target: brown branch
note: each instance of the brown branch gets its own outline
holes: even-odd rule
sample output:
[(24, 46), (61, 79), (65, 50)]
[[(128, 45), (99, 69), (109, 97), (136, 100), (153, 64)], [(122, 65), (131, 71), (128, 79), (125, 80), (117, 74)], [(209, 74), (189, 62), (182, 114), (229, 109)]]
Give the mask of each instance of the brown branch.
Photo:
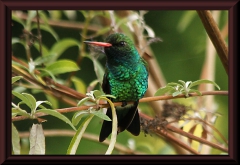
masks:
[[(65, 21), (61, 20), (62, 21), (56, 21), (49, 19), (48, 20), (48, 25), (50, 25), (54, 27), (67, 28), (67, 29), (80, 30), (84, 28), (84, 23), (81, 23), (69, 21)], [(14, 12), (12, 13), (16, 15), (16, 17), (17, 17), (23, 20), (27, 20), (28, 16), (27, 15), (23, 13), (18, 13)], [(88, 30), (91, 31), (96, 32), (100, 30), (101, 28), (101, 27), (94, 25), (90, 25), (89, 27), (88, 25)], [(36, 23), (37, 21), (36, 17), (35, 19), (34, 17), (31, 21)], [(42, 24), (44, 24), (44, 21), (40, 19), (39, 22)]]
[[(90, 106), (86, 106), (72, 107), (60, 109), (55, 109), (60, 113), (65, 113), (78, 111), (82, 110), (86, 110), (90, 108), (98, 109), (99, 108), (104, 108), (111, 107), (106, 103), (101, 103), (98, 105)], [(165, 100), (181, 98), (185, 98), (185, 95), (180, 95), (175, 97), (171, 96), (156, 96), (144, 98), (139, 100), (139, 102), (149, 102), (154, 101)], [(210, 92), (202, 92), (202, 96), (207, 95), (226, 95), (229, 93), (226, 91), (212, 91)], [(22, 116), (12, 117), (12, 121), (19, 121), (21, 120), (28, 119), (28, 117)], [(44, 116), (48, 114), (40, 113), (36, 113), (35, 116), (38, 117)], [(114, 106), (121, 106), (122, 104), (122, 102), (113, 102)], [(194, 93), (189, 95), (191, 96), (189, 97), (200, 96)], [(133, 104), (133, 102), (129, 102), (126, 104)], [(75, 105), (72, 106), (76, 106), (76, 103)]]
[(228, 47), (227, 47), (225, 42), (221, 35), (221, 33), (217, 25), (212, 16), (211, 12), (208, 10), (197, 10), (197, 12), (204, 26), (206, 31), (212, 42), (219, 56), (227, 74), (228, 76)]

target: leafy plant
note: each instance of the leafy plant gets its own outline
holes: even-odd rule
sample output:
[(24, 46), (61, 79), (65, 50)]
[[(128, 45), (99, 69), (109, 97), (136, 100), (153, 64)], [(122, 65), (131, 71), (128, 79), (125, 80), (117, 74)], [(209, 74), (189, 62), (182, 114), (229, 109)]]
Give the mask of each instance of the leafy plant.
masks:
[[(227, 123), (227, 102), (221, 95), (228, 95), (227, 91), (215, 91), (211, 87), (211, 96), (220, 95), (220, 100), (209, 99), (210, 103), (197, 100), (199, 98), (205, 97), (205, 91), (200, 90), (199, 85), (211, 84), (220, 89), (228, 89), (227, 80), (227, 75), (222, 74), (222, 65), (218, 60), (216, 64), (216, 80), (212, 72), (205, 72), (211, 67), (203, 65), (202, 77), (196, 81), (183, 81), (173, 82), (177, 79), (195, 79), (201, 69), (204, 51), (210, 47), (205, 41), (208, 37), (201, 25), (196, 11), (108, 11), (95, 11), (91, 10), (67, 11), (56, 10), (40, 11), (28, 10), (30, 11), (12, 11), (12, 127), (12, 154), (102, 154), (106, 149), (104, 145), (109, 146), (105, 154), (213, 154), (228, 153), (227, 143), (228, 127), (220, 123)], [(122, 104), (110, 101), (114, 96), (104, 94), (101, 89), (101, 84), (104, 73), (104, 50), (89, 47), (82, 41), (89, 40), (103, 41), (108, 34), (122, 31), (134, 41), (139, 52), (149, 65), (149, 87), (144, 99), (139, 100), (139, 112), (141, 119), (142, 132), (139, 137), (132, 136), (125, 131), (117, 137), (117, 123), (115, 107)], [(111, 108), (113, 124), (111, 138), (98, 144), (99, 120), (111, 120), (104, 112), (104, 108)], [(220, 27), (227, 25), (227, 12), (221, 11), (222, 15)], [(197, 64), (191, 74), (186, 74), (182, 71), (191, 68), (193, 63)], [(191, 93), (197, 93), (196, 100), (190, 99), (183, 100), (177, 98), (192, 97)], [(61, 145), (56, 145), (59, 136), (70, 137), (61, 139)], [(215, 66), (214, 60), (205, 59), (211, 66)], [(30, 132), (28, 126), (29, 122), (24, 119), (32, 119)], [(213, 150), (204, 150), (205, 145), (210, 146)], [(225, 114), (218, 118), (217, 111)], [(141, 135), (153, 134), (157, 136), (141, 136)], [(53, 116), (45, 120), (45, 116)], [(33, 120), (37, 120), (38, 124), (34, 124)], [(172, 83), (166, 84), (165, 79)], [(158, 44), (154, 41), (164, 41)], [(45, 141), (55, 139), (50, 143)], [(168, 93), (172, 95), (161, 96)], [(200, 145), (195, 147), (195, 142)], [(53, 136), (46, 139), (45, 136)], [(65, 130), (66, 122), (68, 126)], [(177, 104), (178, 99), (181, 103)], [(24, 141), (27, 136), (28, 140)], [(213, 57), (209, 55), (205, 57)], [(215, 82), (219, 82), (218, 86)], [(171, 134), (172, 130), (175, 134)]]
[(215, 82), (208, 80), (201, 80), (193, 81), (195, 82), (189, 81), (185, 82), (181, 80), (177, 80), (181, 83), (176, 83), (172, 82), (167, 84), (166, 86), (159, 89), (157, 91), (155, 94), (155, 96), (162, 95), (169, 92), (174, 97), (178, 95), (183, 94), (186, 96), (184, 97), (189, 97), (189, 93), (194, 92), (198, 94), (198, 95), (202, 95), (200, 91), (195, 89), (192, 89), (192, 87), (205, 83), (213, 84), (214, 85), (220, 90), (220, 88)]

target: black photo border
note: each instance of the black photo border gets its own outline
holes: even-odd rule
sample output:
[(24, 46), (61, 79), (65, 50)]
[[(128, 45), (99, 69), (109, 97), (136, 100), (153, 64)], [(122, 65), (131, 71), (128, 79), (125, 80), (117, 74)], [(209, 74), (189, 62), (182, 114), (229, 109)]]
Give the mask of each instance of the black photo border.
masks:
[[(118, 164), (122, 163), (149, 164), (182, 163), (187, 164), (198, 163), (234, 164), (238, 164), (238, 133), (238, 122), (237, 117), (238, 112), (237, 99), (238, 84), (237, 77), (237, 56), (239, 56), (238, 46), (239, 46), (237, 35), (239, 29), (238, 25), (239, 21), (237, 17), (239, 13), (239, 0), (165, 0), (159, 0), (135, 1), (131, 0), (125, 1), (91, 0), (83, 1), (71, 0), (63, 1), (43, 0), (39, 1), (35, 0), (0, 0), (0, 164), (82, 164), (87, 164), (94, 163), (98, 164), (102, 163), (107, 164)], [(80, 10), (78, 9), (105, 10), (229, 10), (229, 75), (229, 155), (170, 155), (157, 155), (125, 156), (113, 155), (109, 156), (103, 155), (75, 155), (45, 156), (11, 155), (11, 98), (11, 53), (11, 10), (37, 10), (51, 10)]]

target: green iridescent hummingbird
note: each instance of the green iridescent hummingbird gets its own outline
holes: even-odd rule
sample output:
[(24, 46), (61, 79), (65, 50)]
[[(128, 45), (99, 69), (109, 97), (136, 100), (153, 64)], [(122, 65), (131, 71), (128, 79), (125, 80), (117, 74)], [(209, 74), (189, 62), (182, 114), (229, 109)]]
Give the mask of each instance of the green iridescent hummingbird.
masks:
[[(138, 105), (139, 99), (143, 97), (148, 87), (148, 73), (147, 64), (140, 56), (138, 52), (130, 38), (123, 34), (119, 33), (115, 33), (108, 36), (105, 42), (84, 41), (85, 43), (94, 45), (104, 47), (104, 51), (106, 55), (106, 67), (104, 77), (103, 76), (102, 88), (105, 93), (113, 95), (117, 98), (111, 100), (114, 102), (122, 102), (122, 106), (116, 107), (116, 111), (118, 120), (118, 133), (124, 131), (125, 129), (134, 135), (138, 136), (140, 132), (140, 122), (139, 115), (137, 107)], [(104, 141), (111, 133), (112, 129), (112, 121), (108, 121), (104, 120), (103, 123), (100, 134), (99, 139), (100, 142)], [(108, 108), (106, 114), (110, 118), (112, 119), (112, 115), (111, 108)], [(127, 103), (131, 101), (135, 103), (127, 105)]]

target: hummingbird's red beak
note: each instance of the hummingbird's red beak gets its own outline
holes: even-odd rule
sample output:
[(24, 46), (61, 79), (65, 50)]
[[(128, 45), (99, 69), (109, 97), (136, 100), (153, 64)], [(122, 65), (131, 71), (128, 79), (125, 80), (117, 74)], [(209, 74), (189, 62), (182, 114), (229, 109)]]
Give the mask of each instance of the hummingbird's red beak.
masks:
[(111, 47), (112, 45), (113, 44), (102, 42), (88, 41), (84, 41), (84, 43), (91, 44), (104, 47)]

